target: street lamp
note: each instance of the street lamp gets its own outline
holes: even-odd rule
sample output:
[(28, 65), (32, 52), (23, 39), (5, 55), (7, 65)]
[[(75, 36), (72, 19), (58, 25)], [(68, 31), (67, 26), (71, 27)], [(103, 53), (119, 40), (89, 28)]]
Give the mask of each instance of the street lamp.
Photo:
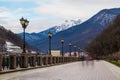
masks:
[(74, 46), (74, 56), (76, 56), (76, 47), (78, 46)]
[(63, 49), (64, 39), (61, 39), (62, 47), (62, 57), (63, 55)]
[(51, 55), (51, 42), (52, 34), (49, 30), (48, 34), (49, 40), (49, 55)]
[(80, 49), (81, 51), (80, 47), (78, 47), (78, 52), (80, 58)]
[(70, 42), (69, 45), (69, 52), (71, 58), (71, 48), (72, 44)]
[(23, 16), (20, 20), (21, 26), (22, 24), (23, 32), (23, 53), (26, 53), (26, 49), (25, 42), (25, 30), (29, 23), (30, 22), (26, 19), (23, 18)]

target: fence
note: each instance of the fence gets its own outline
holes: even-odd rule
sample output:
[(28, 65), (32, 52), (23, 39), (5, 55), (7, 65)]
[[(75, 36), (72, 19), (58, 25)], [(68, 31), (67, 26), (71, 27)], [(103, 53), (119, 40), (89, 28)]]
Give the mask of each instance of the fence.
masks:
[(80, 59), (79, 57), (69, 57), (55, 56), (50, 56), (46, 55), (42, 56), (43, 55), (29, 54), (18, 54), (20, 55), (14, 54), (9, 55), (1, 54), (0, 55), (0, 73), (5, 71), (5, 72), (9, 71), (8, 72), (12, 70), (16, 70), (15, 71), (24, 69), (35, 68), (39, 67), (43, 66), (42, 67), (46, 66), (50, 66), (54, 65), (67, 63), (77, 61), (81, 60)]

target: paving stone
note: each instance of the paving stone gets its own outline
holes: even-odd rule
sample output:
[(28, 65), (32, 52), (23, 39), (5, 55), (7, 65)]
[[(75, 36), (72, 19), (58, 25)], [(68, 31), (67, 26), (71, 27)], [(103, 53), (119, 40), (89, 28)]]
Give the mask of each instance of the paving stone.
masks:
[(115, 66), (112, 64), (105, 61), (81, 61), (79, 62), (75, 62), (67, 64), (60, 65), (54, 66), (43, 68), (36, 69), (24, 71), (16, 72), (12, 73), (2, 74), (0, 76), (0, 80), (120, 80), (120, 68), (116, 66)]

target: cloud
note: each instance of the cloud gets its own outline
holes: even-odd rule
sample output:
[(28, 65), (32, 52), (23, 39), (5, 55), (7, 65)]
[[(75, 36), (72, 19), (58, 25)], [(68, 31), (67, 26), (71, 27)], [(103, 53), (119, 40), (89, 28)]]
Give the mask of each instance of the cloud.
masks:
[[(48, 28), (53, 26), (54, 24), (55, 26), (55, 23), (50, 21), (45, 20), (38, 18), (34, 19), (32, 19), (29, 24), (27, 28), (26, 29), (27, 32), (30, 32), (28, 31), (33, 32), (38, 32), (48, 29)], [(47, 24), (46, 25), (46, 23), (47, 23)]]
[(6, 28), (11, 30), (15, 32), (19, 32), (20, 28), (21, 27), (17, 27), (20, 25), (19, 22), (19, 18), (20, 18), (24, 15), (29, 15), (25, 13), (22, 13), (24, 10), (20, 8), (17, 9), (13, 11), (8, 8), (4, 7), (0, 7), (0, 25), (4, 26)]
[(119, 3), (120, 1), (118, 0), (113, 0), (115, 1), (111, 0), (51, 0), (53, 1), (49, 4), (43, 4), (45, 5), (40, 4), (40, 6), (35, 9), (35, 11), (41, 14), (41, 13), (44, 14), (54, 16), (61, 18), (68, 18), (66, 19), (73, 18), (79, 18), (79, 17), (83, 19), (84, 20), (88, 19), (89, 18), (96, 13), (101, 10), (106, 8), (119, 7)]
[(0, 0), (0, 2), (24, 2), (33, 1), (35, 0)]
[(43, 19), (39, 19), (41, 18), (38, 16), (33, 16), (33, 12), (31, 15), (31, 9), (32, 11), (31, 7), (30, 9), (17, 8), (16, 10), (12, 10), (6, 7), (0, 7), (0, 25), (4, 26), (5, 28), (11, 30), (16, 33), (18, 33), (22, 32), (23, 29), (22, 28), (20, 22), (19, 24), (19, 20), (23, 15), (23, 17), (28, 19), (30, 22), (27, 28), (26, 29), (27, 32), (39, 32), (48, 28), (48, 27), (52, 27), (54, 25), (54, 21), (50, 21), (46, 19), (47, 20)]
[[(54, 2), (54, 3), (42, 5), (41, 7), (41, 5), (35, 9), (35, 11), (41, 14), (43, 14), (55, 16), (61, 18), (74, 18), (78, 17), (78, 14), (80, 17), (80, 11), (77, 9), (75, 9), (77, 8), (69, 5), (65, 5), (64, 3)], [(75, 11), (75, 12), (74, 13), (74, 11)]]
[[(46, 29), (58, 24), (59, 23), (63, 22), (67, 19), (82, 19), (80, 20), (84, 21), (88, 19), (92, 16), (94, 15), (101, 10), (107, 8), (112, 8), (119, 7), (119, 5), (120, 1), (118, 0), (0, 0), (0, 2), (8, 2), (13, 3), (10, 5), (14, 4), (15, 1), (16, 5), (12, 6), (12, 8), (7, 6), (9, 4), (5, 4), (2, 6), (0, 6), (0, 25), (2, 25), (6, 27), (7, 29), (11, 29), (12, 31), (17, 33), (22, 32), (22, 28), (19, 22), (19, 20), (22, 16), (28, 19), (30, 22), (26, 30), (28, 32), (39, 32)], [(19, 4), (20, 5), (16, 7), (17, 4)], [(25, 8), (23, 7), (21, 6), (25, 6)], [(22, 4), (24, 3), (25, 1), (25, 4)], [(28, 4), (26, 4), (27, 3), (28, 1)], [(33, 5), (35, 6), (32, 6)]]

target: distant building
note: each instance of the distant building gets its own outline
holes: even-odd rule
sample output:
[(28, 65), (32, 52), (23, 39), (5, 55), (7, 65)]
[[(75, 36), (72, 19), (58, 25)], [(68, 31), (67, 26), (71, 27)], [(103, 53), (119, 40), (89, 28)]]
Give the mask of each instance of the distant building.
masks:
[(52, 50), (51, 53), (52, 56), (60, 56), (60, 50)]
[(22, 49), (18, 46), (17, 46), (10, 42), (6, 41), (6, 51), (12, 53), (22, 53)]

